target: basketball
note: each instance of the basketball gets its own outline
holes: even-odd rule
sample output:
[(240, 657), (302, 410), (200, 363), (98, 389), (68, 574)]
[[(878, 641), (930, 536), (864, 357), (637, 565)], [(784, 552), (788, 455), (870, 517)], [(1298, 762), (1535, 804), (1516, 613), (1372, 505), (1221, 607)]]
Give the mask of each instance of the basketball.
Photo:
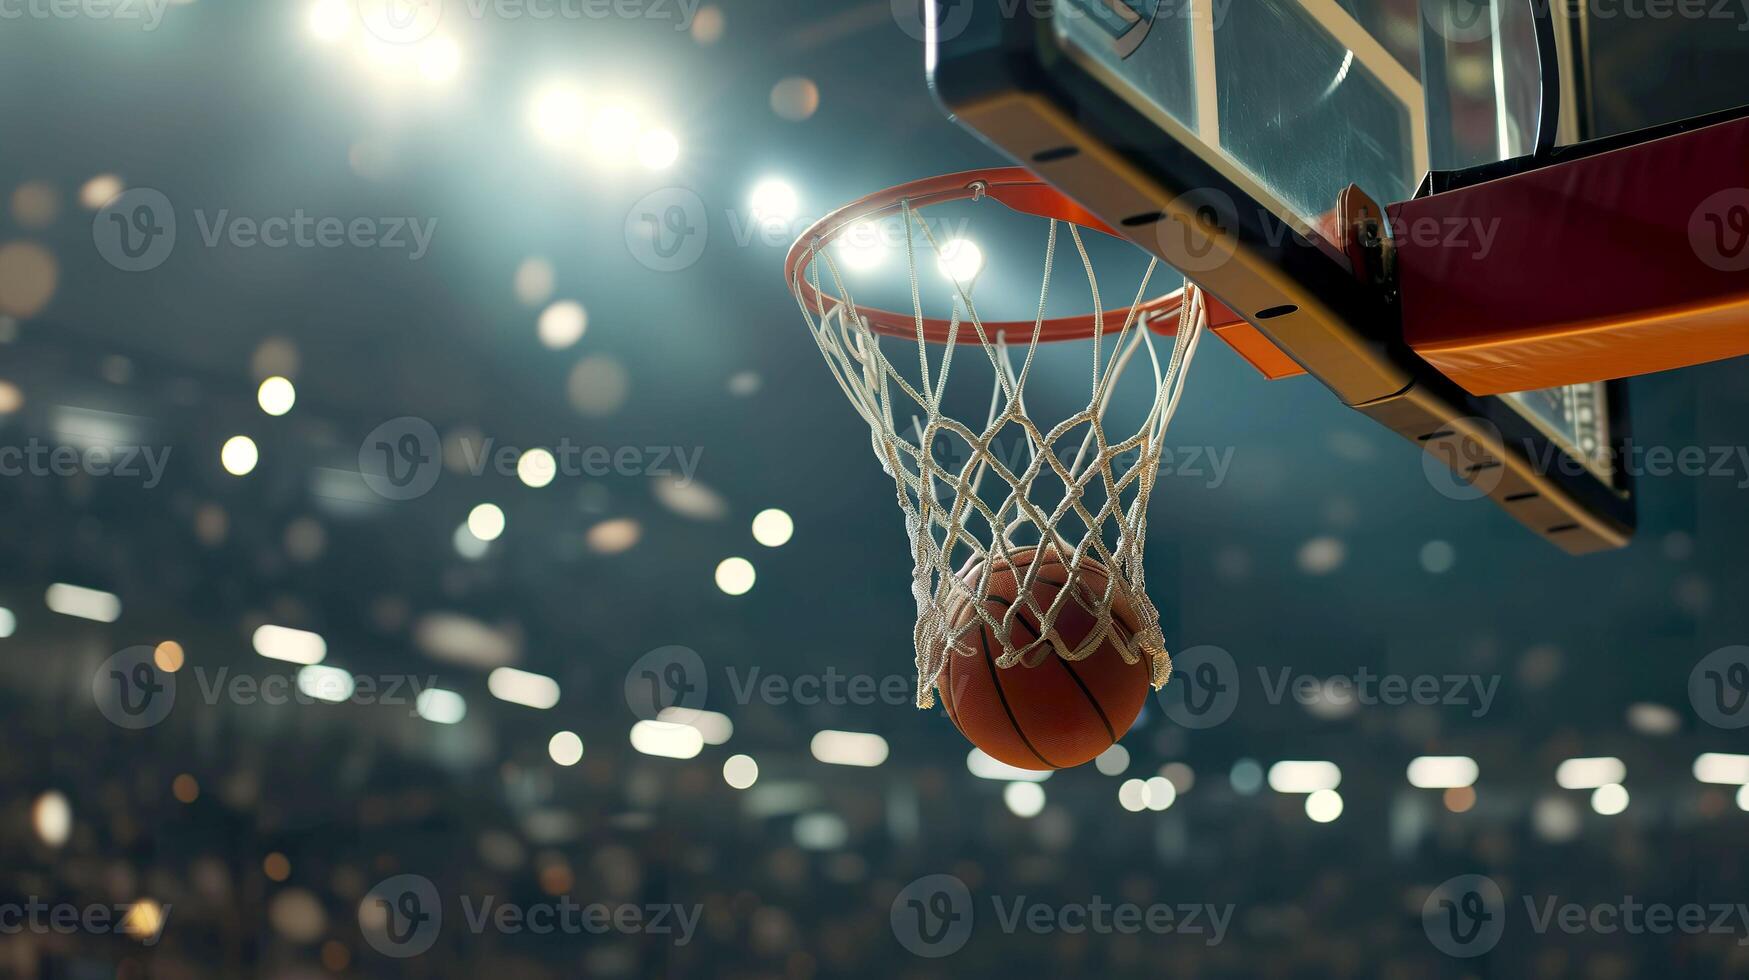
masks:
[[(965, 632), (960, 643), (972, 651), (951, 653), (936, 683), (944, 708), (962, 734), (991, 757), (1019, 769), (1036, 770), (1068, 769), (1091, 761), (1125, 734), (1136, 719), (1150, 689), (1150, 664), (1144, 656), (1128, 664), (1109, 638), (1089, 657), (1072, 663), (1053, 651), (1032, 667), (1019, 663), (1003, 669), (996, 665), (1004, 647), (985, 624)], [(986, 608), (999, 622), (1018, 595), (1019, 582), (1035, 559), (1042, 562), (1031, 591), (1040, 608), (1048, 609), (1069, 578), (1063, 557), (1053, 550), (1024, 549), (1008, 559), (997, 557), (990, 571)], [(1078, 585), (1087, 602), (1065, 601), (1053, 626), (1068, 649), (1075, 649), (1096, 629), (1096, 616), (1088, 609), (1103, 593), (1110, 573), (1092, 557), (1082, 557)], [(1036, 613), (1024, 608), (1014, 620), (1010, 642), (1017, 647), (1034, 642), (1040, 634)], [(1114, 601), (1113, 619), (1127, 642), (1138, 625), (1124, 598)], [(950, 624), (950, 632), (968, 626), (977, 614), (971, 600), (962, 603)], [(983, 571), (981, 563), (972, 563), (960, 575), (974, 586)]]

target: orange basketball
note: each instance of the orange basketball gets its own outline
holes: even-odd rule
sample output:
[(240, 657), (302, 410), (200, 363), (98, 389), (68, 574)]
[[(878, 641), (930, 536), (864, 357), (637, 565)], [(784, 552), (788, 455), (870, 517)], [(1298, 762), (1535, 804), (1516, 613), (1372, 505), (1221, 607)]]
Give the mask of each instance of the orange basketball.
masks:
[[(1021, 664), (997, 668), (1002, 646), (986, 624), (965, 632), (960, 642), (973, 653), (952, 652), (936, 684), (948, 715), (967, 738), (993, 758), (1021, 769), (1048, 770), (1075, 767), (1091, 760), (1122, 737), (1133, 724), (1150, 690), (1151, 668), (1146, 656), (1127, 664), (1109, 639), (1086, 659), (1070, 663), (1053, 651), (1032, 668)], [(1018, 582), (1039, 552), (1031, 548), (1013, 553), (1011, 561), (997, 557), (990, 573), (987, 609), (999, 622), (1018, 594)], [(1071, 597), (1058, 612), (1054, 629), (1069, 649), (1075, 649), (1095, 630), (1096, 618)], [(1053, 549), (1047, 549), (1031, 591), (1040, 607), (1047, 610), (1068, 579), (1063, 558)], [(1102, 595), (1110, 573), (1090, 556), (1082, 558), (1078, 585), (1090, 605)], [(1027, 607), (1016, 616), (1010, 640), (1017, 648), (1038, 639), (1038, 617)], [(1128, 604), (1120, 597), (1114, 602), (1114, 622), (1127, 644), (1138, 628)], [(965, 627), (975, 619), (975, 607), (967, 601), (954, 617), (953, 628)], [(982, 568), (972, 564), (961, 575), (975, 584)]]

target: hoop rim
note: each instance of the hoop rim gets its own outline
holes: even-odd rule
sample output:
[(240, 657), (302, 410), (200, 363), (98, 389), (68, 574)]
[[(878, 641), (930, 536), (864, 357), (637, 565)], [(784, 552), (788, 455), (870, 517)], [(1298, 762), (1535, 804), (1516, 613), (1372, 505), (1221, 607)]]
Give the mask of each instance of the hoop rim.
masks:
[[(1118, 239), (1124, 236), (1022, 166), (978, 169), (912, 181), (879, 191), (845, 205), (822, 217), (799, 236), (787, 254), (783, 272), (798, 301), (807, 309), (831, 313), (842, 302), (819, 291), (801, 274), (811, 255), (818, 255), (854, 224), (899, 210), (907, 203), (915, 210), (955, 201), (991, 198), (1017, 212), (1068, 222)], [(1089, 313), (1047, 319), (1036, 324), (1040, 343), (1091, 339), (1100, 329), (1100, 317)], [(1160, 335), (1175, 334), (1183, 289), (1143, 302), (1134, 308), (1139, 322)], [(881, 335), (914, 340), (918, 334), (918, 318), (912, 314), (873, 308), (858, 308), (870, 329)], [(983, 322), (984, 335), (1033, 336), (1035, 320)], [(951, 320), (926, 317), (921, 319), (923, 340), (936, 344), (948, 343)], [(1122, 328), (1132, 309), (1127, 306), (1104, 312), (1104, 331), (1114, 333)], [(957, 340), (963, 344), (980, 344), (978, 332), (962, 322)]]

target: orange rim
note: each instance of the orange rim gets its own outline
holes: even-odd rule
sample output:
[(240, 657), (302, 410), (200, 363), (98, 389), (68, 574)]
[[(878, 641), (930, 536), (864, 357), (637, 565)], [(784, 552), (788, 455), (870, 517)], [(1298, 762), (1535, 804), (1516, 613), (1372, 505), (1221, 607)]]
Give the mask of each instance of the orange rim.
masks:
[[(785, 276), (802, 306), (823, 315), (840, 306), (840, 301), (817, 290), (801, 273), (812, 259), (856, 223), (899, 212), (908, 204), (913, 211), (959, 200), (992, 199), (1018, 212), (1064, 221), (1114, 237), (1123, 237), (1088, 211), (1022, 167), (980, 169), (915, 181), (875, 193), (831, 212), (805, 231), (792, 246), (785, 260)], [(1044, 320), (1037, 324), (1040, 342), (1083, 340), (1093, 337), (1100, 327), (1100, 317), (1090, 313)], [(858, 307), (858, 312), (876, 334), (914, 340), (918, 334), (918, 319), (910, 313)], [(1182, 297), (1182, 289), (1145, 302), (1136, 307), (1138, 317), (1157, 333), (1171, 335), (1177, 331), (1176, 316)], [(983, 322), (985, 336), (1032, 337), (1035, 321)], [(950, 333), (950, 320), (923, 317), (922, 334), (927, 343), (946, 344)], [(1104, 330), (1111, 334), (1121, 330), (1131, 311), (1126, 307), (1104, 313)], [(980, 344), (977, 329), (962, 321), (957, 340), (966, 344)]]

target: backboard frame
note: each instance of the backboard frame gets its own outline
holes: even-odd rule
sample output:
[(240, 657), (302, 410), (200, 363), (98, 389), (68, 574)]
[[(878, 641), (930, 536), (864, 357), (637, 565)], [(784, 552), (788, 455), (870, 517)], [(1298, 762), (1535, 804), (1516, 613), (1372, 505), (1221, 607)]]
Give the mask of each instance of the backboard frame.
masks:
[[(1121, 96), (1103, 65), (1066, 48), (1049, 21), (1056, 0), (1008, 5), (962, 4), (953, 32), (942, 31), (938, 0), (929, 0), (927, 63), (931, 89), (951, 117), (1055, 186), (1128, 239), (1172, 265), (1252, 325), (1346, 403), (1439, 457), (1475, 462), (1465, 479), (1531, 530), (1572, 554), (1623, 547), (1636, 526), (1632, 476), (1618, 467), (1604, 480), (1503, 398), (1473, 396), (1429, 366), (1404, 344), (1395, 296), (1358, 275), (1345, 255), (1272, 198), (1249, 172), (1204, 144), (1178, 120)], [(1608, 387), (1614, 459), (1626, 458), (1627, 396), (1623, 384)]]

